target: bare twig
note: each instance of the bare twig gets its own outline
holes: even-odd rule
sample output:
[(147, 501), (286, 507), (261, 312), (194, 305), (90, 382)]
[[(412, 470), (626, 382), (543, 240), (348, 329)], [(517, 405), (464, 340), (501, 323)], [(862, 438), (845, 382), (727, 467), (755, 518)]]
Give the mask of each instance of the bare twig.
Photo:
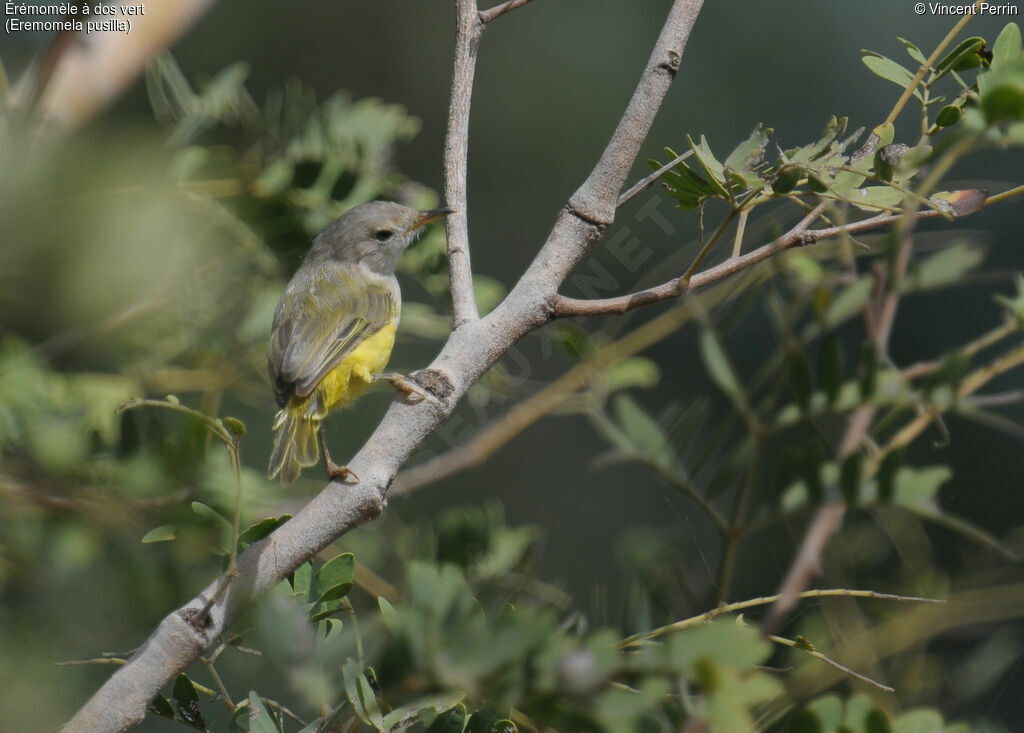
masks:
[(694, 154), (694, 151), (691, 149), (673, 159), (636, 183), (625, 192), (619, 196), (616, 204), (617, 208), (622, 206), (634, 197), (648, 188), (659, 178), (666, 172), (676, 165)]
[[(778, 238), (739, 257), (732, 257), (718, 265), (692, 275), (688, 284), (681, 278), (675, 278), (665, 283), (632, 294), (610, 298), (589, 300), (557, 296), (553, 304), (555, 317), (624, 313), (638, 307), (678, 297), (682, 293), (704, 287), (748, 268), (778, 253), (796, 246), (803, 246), (849, 234), (886, 227), (899, 220), (902, 215), (884, 213), (845, 225), (816, 229), (807, 228), (823, 213), (826, 203), (817, 206), (789, 231)], [(930, 209), (914, 214), (919, 219), (939, 217), (939, 212)]]
[[(774, 595), (721, 605), (702, 614), (626, 638), (618, 644), (619, 648), (625, 649), (637, 646), (664, 635), (706, 623), (722, 615), (743, 611), (747, 609), (774, 603), (778, 600), (779, 595)], [(861, 598), (916, 603), (945, 603), (943, 599), (938, 599), (890, 594), (867, 590), (845, 589), (819, 589), (803, 591), (797, 597), (801, 599), (843, 597)]]
[(479, 318), (475, 297), (469, 247), (467, 202), (467, 173), (469, 126), (473, 86), (478, 48), (484, 25), (479, 16), (476, 0), (455, 0), (457, 30), (448, 124), (444, 154), (445, 204), (455, 210), (446, 220), (449, 274), (453, 309), (453, 327), (458, 328), (465, 322)]
[(488, 9), (479, 12), (479, 20), (484, 26), (504, 14), (516, 9), (529, 3), (532, 0), (506, 0), (505, 2)]
[(768, 638), (774, 642), (791, 648), (800, 650), (846, 674), (888, 693), (895, 693), (894, 688), (883, 684), (853, 670), (818, 651), (811, 644), (801, 637), (795, 640), (775, 635), (768, 635)]

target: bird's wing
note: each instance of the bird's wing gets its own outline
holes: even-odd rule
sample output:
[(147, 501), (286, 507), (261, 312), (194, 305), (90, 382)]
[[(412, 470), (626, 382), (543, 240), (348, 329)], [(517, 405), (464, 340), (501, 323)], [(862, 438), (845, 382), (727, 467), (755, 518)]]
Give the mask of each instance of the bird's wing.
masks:
[(268, 352), (268, 364), (278, 402), (282, 407), (293, 393), (301, 397), (310, 394), (323, 377), (368, 337), (381, 329), (398, 315), (399, 304), (395, 288), (382, 278), (369, 279), (351, 266), (329, 264), (289, 287), (276, 312)]

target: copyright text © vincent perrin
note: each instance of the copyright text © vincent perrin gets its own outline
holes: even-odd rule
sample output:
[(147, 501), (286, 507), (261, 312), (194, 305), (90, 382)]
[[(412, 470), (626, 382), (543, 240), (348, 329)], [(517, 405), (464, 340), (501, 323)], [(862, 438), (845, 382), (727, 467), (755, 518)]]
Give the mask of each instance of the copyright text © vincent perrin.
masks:
[(918, 15), (948, 15), (952, 16), (975, 15), (998, 15), (1015, 16), (1019, 11), (1018, 5), (1012, 3), (1000, 4), (983, 2), (979, 4), (954, 5), (937, 2), (917, 2), (914, 6), (914, 12)]

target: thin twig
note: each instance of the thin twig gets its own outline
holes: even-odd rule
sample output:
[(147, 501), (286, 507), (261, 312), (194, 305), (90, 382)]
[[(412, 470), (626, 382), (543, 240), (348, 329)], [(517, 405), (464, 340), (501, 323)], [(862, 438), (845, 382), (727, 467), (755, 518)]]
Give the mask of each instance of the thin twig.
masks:
[(475, 0), (456, 0), (456, 44), (454, 56), (449, 114), (444, 153), (444, 175), (445, 205), (455, 210), (446, 220), (448, 261), (453, 313), (453, 329), (479, 317), (475, 297), (469, 245), (467, 201), (467, 180), (469, 124), (475, 68), (480, 39), (484, 27)]
[(694, 154), (694, 151), (691, 149), (675, 158), (636, 183), (625, 192), (620, 195), (616, 203), (616, 207), (621, 207), (634, 197), (648, 188), (667, 171)]
[(894, 693), (895, 689), (874, 680), (847, 667), (818, 651), (804, 639), (794, 640), (775, 635), (767, 635), (769, 639), (778, 644), (803, 651), (813, 657), (830, 665), (844, 673), (888, 693)]
[[(701, 625), (723, 615), (740, 612), (750, 608), (772, 604), (778, 600), (778, 594), (721, 605), (700, 615), (678, 621), (651, 631), (633, 635), (618, 643), (618, 648), (627, 649), (665, 635), (671, 633)], [(867, 590), (841, 589), (814, 589), (801, 592), (797, 598), (804, 599), (841, 597), (850, 598), (864, 598), (880, 600), (920, 603), (946, 603), (943, 599), (899, 595)]]
[(479, 19), (481, 23), (485, 25), (505, 14), (529, 3), (532, 0), (508, 0), (496, 6), (479, 12)]

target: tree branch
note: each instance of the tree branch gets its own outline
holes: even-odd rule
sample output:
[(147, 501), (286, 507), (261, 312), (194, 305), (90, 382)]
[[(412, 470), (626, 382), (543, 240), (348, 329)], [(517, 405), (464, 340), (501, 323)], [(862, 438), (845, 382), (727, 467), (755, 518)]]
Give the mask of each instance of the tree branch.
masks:
[(530, 299), (530, 293), (545, 293), (546, 318), (552, 318), (551, 304), (561, 283), (572, 269), (594, 246), (614, 219), (619, 193), (677, 71), (688, 39), (704, 0), (675, 0), (632, 97), (600, 159), (584, 183), (580, 186), (560, 213), (542, 249), (505, 301), (511, 303)]
[(478, 48), (484, 26), (477, 8), (476, 0), (456, 0), (456, 42), (448, 123), (444, 152), (445, 204), (455, 210), (446, 220), (449, 273), (453, 312), (453, 329), (479, 317), (474, 292), (468, 233), (467, 184), (469, 124), (473, 86)]
[(130, 34), (108, 33), (92, 34), (89, 43), (75, 43), (64, 50), (40, 101), (40, 110), (45, 121), (62, 129), (77, 127), (85, 123), (114, 101), (132, 85), (149, 60), (167, 48), (213, 5), (216, 0), (181, 0), (175, 3), (154, 3), (147, 5), (145, 17), (132, 18), (119, 14), (115, 17), (133, 22)]
[[(730, 258), (718, 265), (693, 275), (688, 283), (682, 278), (675, 278), (665, 283), (632, 294), (604, 299), (577, 299), (559, 295), (553, 301), (553, 316), (557, 318), (589, 315), (620, 314), (635, 308), (678, 297), (687, 292), (704, 287), (750, 267), (778, 253), (794, 247), (807, 245), (849, 234), (885, 227), (899, 220), (902, 214), (881, 214), (849, 224), (818, 229), (806, 228), (823, 212), (824, 204), (820, 204), (786, 234), (741, 256)], [(940, 212), (930, 209), (915, 213), (917, 219), (940, 217)]]
[(507, 1), (491, 8), (479, 12), (479, 19), (482, 24), (486, 25), (497, 18), (532, 1), (530, 0), (505, 0)]
[[(348, 465), (363, 480), (351, 486), (332, 482), (293, 517), (265, 539), (250, 546), (238, 558), (238, 571), (222, 595), (209, 602), (222, 581), (216, 578), (204, 592), (167, 617), (125, 665), (105, 683), (66, 726), (63, 732), (123, 731), (141, 721), (152, 698), (214, 643), (253, 600), (289, 576), (297, 567), (346, 532), (381, 515), (389, 484), (412, 452), (448, 416), (469, 387), (521, 337), (550, 321), (550, 302), (567, 273), (595, 243), (614, 214), (617, 195), (673, 77), (702, 0), (675, 0), (635, 93), (600, 162), (560, 216), (540, 253), (506, 299), (484, 319), (468, 320), (454, 331), (431, 365), (414, 376), (431, 398), (414, 405), (394, 402), (370, 438)], [(468, 42), (461, 24), (457, 47)], [(201, 619), (198, 612), (209, 603), (209, 615)]]

